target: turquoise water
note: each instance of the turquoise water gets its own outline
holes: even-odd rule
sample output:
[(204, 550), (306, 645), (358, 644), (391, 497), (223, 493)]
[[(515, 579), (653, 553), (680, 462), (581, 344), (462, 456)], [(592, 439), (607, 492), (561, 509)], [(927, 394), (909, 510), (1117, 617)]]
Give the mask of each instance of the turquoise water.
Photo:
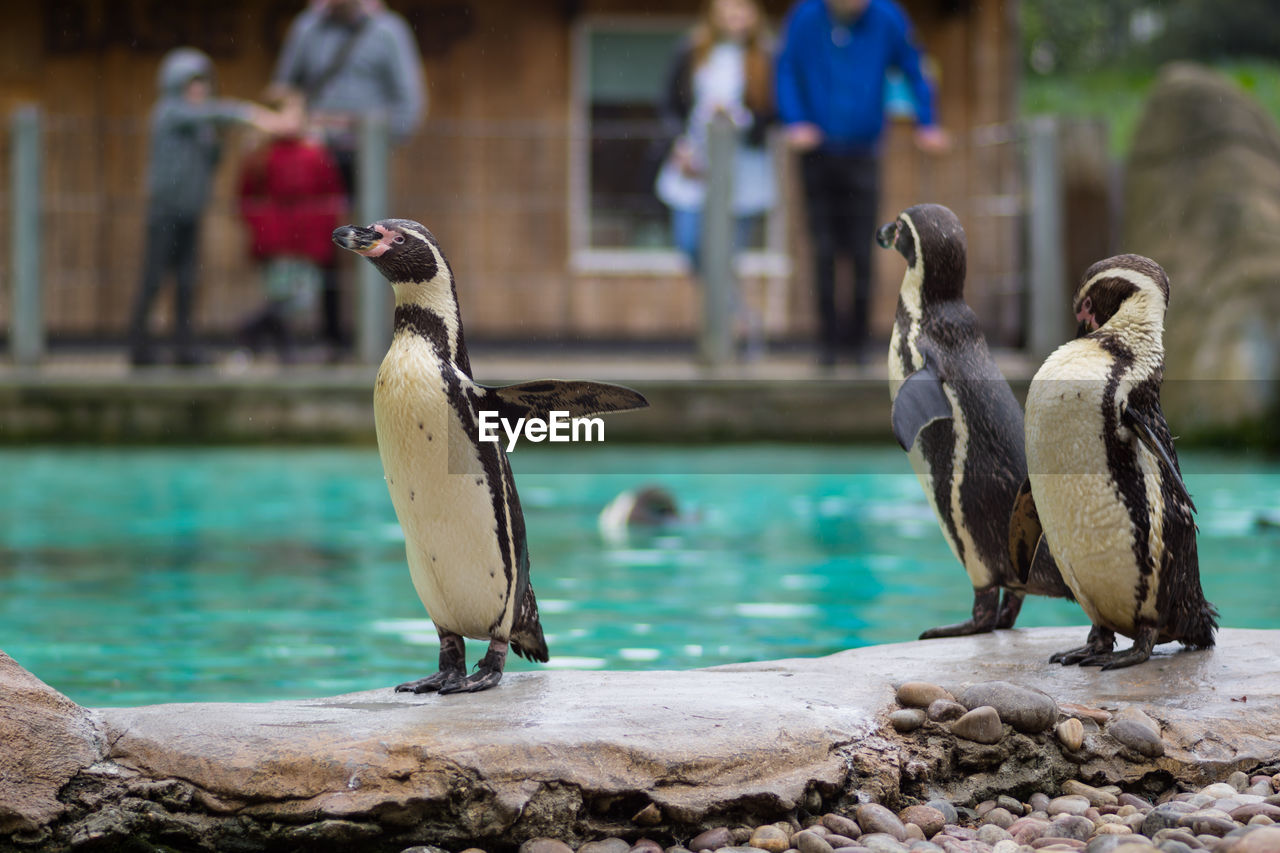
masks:
[[(80, 703), (97, 706), (197, 700), (255, 700), (322, 695), (389, 685), (433, 671), (438, 650), (435, 633), (413, 591), (404, 563), (402, 538), (372, 449), (270, 449), (98, 450), (0, 450), (0, 649)], [(913, 639), (925, 627), (966, 618), (972, 600), (966, 578), (948, 550), (902, 453), (895, 448), (764, 446), (697, 448), (599, 446), (573, 452), (521, 449), (513, 458), (528, 523), (534, 582), (555, 668), (687, 668), (739, 661), (825, 654), (855, 646)], [(1280, 531), (1257, 523), (1280, 514), (1280, 461), (1184, 453), (1187, 482), (1198, 503), (1203, 582), (1230, 627), (1280, 628)], [(597, 531), (597, 513), (619, 490), (659, 482), (677, 494), (688, 519), (673, 529), (610, 544)], [(1071, 603), (1030, 598), (1019, 626), (1083, 624), (1084, 616)], [(471, 664), (482, 654), (482, 643), (468, 642)], [(512, 669), (536, 668), (512, 657)]]

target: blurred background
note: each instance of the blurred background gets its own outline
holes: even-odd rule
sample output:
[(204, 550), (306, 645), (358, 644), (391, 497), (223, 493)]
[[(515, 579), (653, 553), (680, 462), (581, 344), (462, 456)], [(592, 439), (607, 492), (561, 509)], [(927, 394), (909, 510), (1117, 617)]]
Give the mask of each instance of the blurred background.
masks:
[[(650, 397), (651, 409), (609, 419), (607, 448), (525, 449), (514, 455), (529, 518), (534, 576), (561, 666), (692, 666), (900, 640), (967, 614), (970, 592), (890, 434), (883, 357), (823, 368), (814, 357), (814, 294), (798, 160), (776, 129), (767, 136), (778, 200), (753, 226), (732, 270), (763, 325), (763, 349), (749, 358), (707, 357), (705, 291), (672, 241), (668, 210), (653, 192), (672, 135), (660, 108), (672, 57), (703, 9), (699, 0), (387, 0), (413, 31), (428, 104), (419, 129), (397, 145), (372, 132), (360, 154), (387, 177), (365, 190), (384, 215), (417, 219), (432, 229), (452, 263), (478, 380), (500, 382), (550, 375), (629, 381)], [(391, 312), (359, 291), (354, 257), (340, 260), (343, 334), (351, 345), (336, 358), (305, 335), (291, 363), (246, 352), (241, 332), (263, 292), (237, 193), (254, 134), (230, 133), (202, 221), (194, 331), (209, 357), (193, 368), (130, 366), (127, 327), (143, 263), (149, 118), (160, 60), (174, 47), (195, 46), (212, 58), (218, 95), (260, 101), (302, 0), (56, 0), (0, 3), (0, 497), (0, 647), (77, 700), (94, 703), (302, 695), (384, 685), (432, 664), (434, 632), (409, 590), (399, 536), (374, 449), (369, 387)], [(967, 297), (1019, 396), (1042, 358), (1070, 334), (1069, 295), (1090, 263), (1121, 250), (1154, 256), (1172, 276), (1165, 411), (1187, 454), (1188, 483), (1200, 507), (1207, 591), (1231, 626), (1275, 627), (1276, 603), (1246, 593), (1280, 571), (1280, 478), (1277, 388), (1280, 360), (1280, 23), (1267, 0), (905, 0), (951, 148), (926, 154), (912, 140), (916, 107), (900, 79), (886, 89), (880, 222), (919, 201), (943, 202), (958, 213), (969, 238)], [(649, 480), (665, 484), (689, 511), (679, 527), (619, 542), (598, 532), (597, 515), (616, 494)], [(896, 254), (875, 253), (871, 338), (887, 344), (904, 264)], [(1029, 604), (1020, 625), (1083, 623), (1071, 605)], [(163, 291), (152, 322), (163, 337), (172, 323), (172, 296)], [(768, 25), (776, 34), (791, 3), (765, 0)], [(124, 666), (144, 640), (164, 663)]]

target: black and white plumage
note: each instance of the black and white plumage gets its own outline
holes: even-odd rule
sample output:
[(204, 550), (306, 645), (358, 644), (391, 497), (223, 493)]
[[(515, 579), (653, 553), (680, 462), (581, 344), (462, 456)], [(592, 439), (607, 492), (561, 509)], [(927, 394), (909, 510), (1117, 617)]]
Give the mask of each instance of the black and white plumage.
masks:
[(967, 572), (975, 592), (971, 619), (925, 631), (920, 639), (964, 635), (1013, 626), (1026, 593), (1056, 596), (1070, 595), (1046, 550), (1022, 577), (1010, 562), (1010, 516), (1026, 476), (1022, 411), (989, 351), (976, 316), (963, 299), (967, 248), (964, 230), (953, 212), (942, 205), (926, 204), (911, 207), (877, 232), (881, 246), (894, 248), (907, 260), (888, 355), (893, 431), (908, 456), (939, 521), (945, 539)]
[[(1087, 272), (1072, 301), (1081, 335), (1052, 353), (1033, 378), (1027, 399), (1026, 444), (1032, 492), (1045, 537), (1072, 592), (1094, 625), (1084, 646), (1052, 656), (1055, 662), (1117, 668), (1147, 661), (1155, 644), (1176, 641), (1194, 649), (1214, 646), (1217, 613), (1201, 591), (1192, 500), (1182, 478), (1173, 441), (1159, 402), (1164, 367), (1163, 324), (1169, 296), (1169, 280), (1160, 264), (1139, 255), (1121, 255), (1096, 263)], [(1132, 649), (1113, 652), (1117, 632), (1135, 640)]]
[[(508, 460), (500, 443), (479, 441), (478, 412), (494, 409), (502, 418), (545, 417), (554, 410), (577, 416), (645, 407), (645, 398), (630, 389), (602, 383), (544, 380), (491, 389), (472, 380), (452, 271), (432, 233), (415, 221), (388, 218), (366, 228), (344, 225), (333, 232), (334, 243), (366, 257), (392, 284), (396, 299), (393, 340), (377, 374), (374, 407), (378, 444), (390, 495), (405, 536), (407, 559), (415, 588), (440, 636), (439, 672), (398, 686), (397, 691), (446, 693), (482, 690), (499, 683), (509, 647), (522, 657), (543, 662), (549, 660), (530, 577), (524, 518)], [(466, 675), (464, 638), (489, 640), (489, 646), (474, 675)]]

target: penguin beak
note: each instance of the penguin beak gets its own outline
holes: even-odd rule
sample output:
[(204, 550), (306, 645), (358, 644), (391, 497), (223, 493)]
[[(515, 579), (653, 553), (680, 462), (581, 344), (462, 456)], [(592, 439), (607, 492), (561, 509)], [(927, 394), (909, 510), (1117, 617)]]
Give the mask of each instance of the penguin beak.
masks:
[(1092, 332), (1091, 324), (1089, 320), (1081, 320), (1078, 324), (1076, 335), (1076, 339), (1081, 338), (1086, 336)]
[(878, 244), (883, 248), (888, 249), (893, 247), (896, 240), (898, 229), (898, 224), (896, 220), (880, 227), (877, 232), (876, 237)]
[(381, 241), (383, 235), (372, 228), (366, 228), (347, 224), (336, 229), (332, 233), (332, 241), (340, 247), (357, 253), (364, 254)]

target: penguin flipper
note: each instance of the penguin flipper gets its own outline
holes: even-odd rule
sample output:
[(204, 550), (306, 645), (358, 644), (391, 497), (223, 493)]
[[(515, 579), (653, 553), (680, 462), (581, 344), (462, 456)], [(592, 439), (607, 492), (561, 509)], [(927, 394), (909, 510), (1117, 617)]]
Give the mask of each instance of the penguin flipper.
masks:
[(476, 385), (480, 392), (480, 405), (493, 405), (502, 418), (514, 421), (521, 418), (545, 418), (553, 411), (566, 411), (570, 417), (584, 417), (597, 414), (647, 408), (648, 402), (640, 393), (624, 386), (608, 383), (588, 381), (537, 380), (517, 384), (495, 387)]
[(1145, 413), (1132, 403), (1125, 405), (1121, 413), (1121, 421), (1133, 430), (1139, 439), (1148, 449), (1162, 460), (1179, 496), (1196, 512), (1195, 506), (1183, 480), (1173, 447), (1173, 440), (1157, 401), (1154, 412)]
[(893, 433), (902, 448), (908, 452), (924, 428), (936, 421), (953, 417), (951, 402), (944, 391), (941, 380), (926, 358), (925, 366), (907, 377), (900, 387), (892, 405), (891, 417)]
[(1015, 498), (1009, 524), (1009, 556), (1016, 578), (1026, 587), (1026, 591), (1040, 595), (1073, 598), (1072, 593), (1063, 580), (1044, 533), (1028, 478), (1024, 481)]

